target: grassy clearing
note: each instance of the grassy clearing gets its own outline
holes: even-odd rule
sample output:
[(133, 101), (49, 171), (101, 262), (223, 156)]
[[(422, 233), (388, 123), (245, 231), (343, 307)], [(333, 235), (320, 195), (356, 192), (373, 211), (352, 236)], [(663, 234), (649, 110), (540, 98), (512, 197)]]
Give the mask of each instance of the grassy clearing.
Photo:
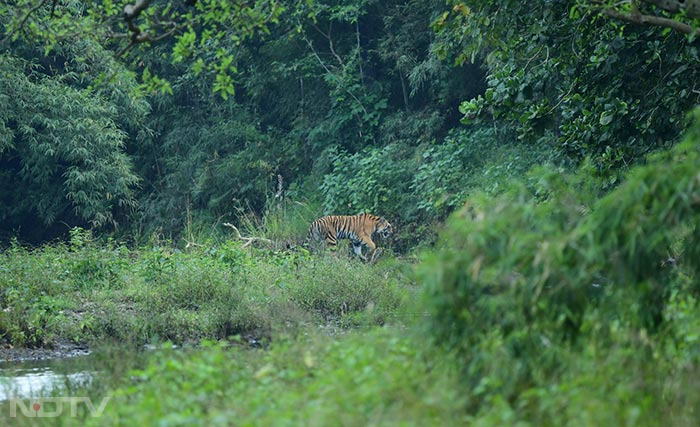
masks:
[[(285, 425), (453, 425), (464, 419), (453, 365), (447, 363), (406, 327), (415, 314), (416, 288), (406, 263), (385, 257), (372, 266), (351, 258), (320, 253), (312, 257), (305, 252), (242, 248), (238, 242), (227, 242), (185, 251), (166, 246), (154, 246), (133, 250), (112, 242), (97, 243), (86, 233), (76, 230), (70, 243), (30, 249), (14, 245), (4, 252), (0, 279), (2, 339), (7, 346), (48, 346), (67, 340), (92, 343), (103, 366), (97, 380), (90, 387), (69, 386), (71, 395), (90, 396), (96, 404), (105, 396), (113, 396), (102, 418), (94, 418), (81, 406), (77, 418), (35, 419), (22, 416), (11, 420), (14, 425), (28, 426), (55, 422), (61, 425)], [(148, 342), (165, 342), (156, 352), (140, 352), (136, 359), (108, 345), (112, 342), (128, 343), (126, 348)], [(170, 343), (195, 345), (173, 351)], [(3, 404), (0, 413), (8, 413), (9, 405)]]
[[(636, 327), (623, 317), (610, 318), (605, 304), (586, 312), (578, 341), (554, 340), (555, 324), (542, 331), (535, 322), (508, 329), (508, 313), (492, 312), (493, 327), (479, 329), (474, 318), (467, 327), (475, 334), (472, 345), (450, 351), (436, 344), (436, 312), (429, 318), (413, 316), (424, 308), (406, 264), (386, 257), (373, 267), (350, 259), (319, 255), (311, 258), (303, 252), (245, 249), (233, 242), (182, 251), (160, 245), (132, 250), (116, 244), (91, 242), (88, 235), (78, 233), (68, 245), (53, 245), (31, 250), (14, 245), (1, 255), (2, 313), (3, 341), (13, 345), (48, 345), (65, 340), (94, 343), (99, 377), (88, 387), (72, 386), (58, 395), (88, 396), (97, 404), (106, 396), (112, 397), (102, 417), (94, 418), (81, 406), (77, 418), (38, 419), (21, 416), (11, 420), (11, 425), (26, 426), (42, 425), (83, 426), (120, 425), (285, 426), (448, 425), (589, 426), (693, 426), (700, 397), (694, 386), (697, 370), (698, 299), (678, 290), (664, 307), (664, 325), (656, 333)], [(133, 353), (130, 345), (111, 348), (104, 344), (116, 341), (137, 344), (168, 341), (195, 345), (174, 351), (167, 342), (154, 351)], [(446, 277), (458, 271), (439, 264), (424, 262), (424, 268)], [(489, 305), (496, 302), (492, 293), (470, 297)], [(8, 404), (2, 404), (0, 413), (9, 414)], [(610, 305), (621, 296), (608, 294)], [(694, 283), (693, 277), (683, 276), (687, 285)], [(265, 348), (250, 348), (262, 340)]]
[(364, 326), (391, 322), (394, 314), (412, 298), (411, 285), (399, 274), (400, 268), (389, 260), (376, 266), (369, 266), (352, 259), (320, 256), (312, 258), (303, 252), (240, 248), (241, 244), (230, 242), (183, 251), (171, 247), (155, 246), (132, 250), (113, 243), (97, 244), (84, 232), (76, 232), (69, 245), (53, 245), (31, 250), (15, 245), (3, 252), (0, 273), (0, 340), (12, 346), (50, 346), (62, 341), (87, 342), (110, 340), (139, 343), (168, 340), (176, 343), (197, 342), (203, 339), (223, 339), (237, 334), (258, 342), (270, 339), (273, 333), (296, 334), (303, 325)]

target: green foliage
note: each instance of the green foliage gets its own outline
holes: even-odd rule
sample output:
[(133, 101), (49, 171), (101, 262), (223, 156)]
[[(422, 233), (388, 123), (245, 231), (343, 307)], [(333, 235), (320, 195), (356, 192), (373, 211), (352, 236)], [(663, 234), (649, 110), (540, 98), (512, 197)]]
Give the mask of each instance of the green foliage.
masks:
[[(204, 72), (215, 76), (213, 89), (224, 98), (234, 93), (232, 77), (237, 71), (233, 63), (235, 57), (230, 48), (259, 33), (269, 33), (268, 25), (276, 23), (288, 7), (303, 7), (312, 2), (305, 0), (285, 4), (263, 0), (242, 3), (210, 0), (200, 0), (193, 3), (192, 7), (161, 2), (146, 3), (143, 10), (127, 19), (127, 5), (120, 5), (111, 0), (98, 1), (86, 5), (78, 2), (42, 2), (36, 5), (33, 1), (19, 0), (0, 4), (0, 43), (30, 41), (44, 47), (46, 55), (66, 40), (73, 41), (79, 40), (100, 43), (115, 50), (119, 56), (128, 54), (133, 48), (145, 45), (137, 56), (142, 55), (152, 48), (153, 43), (172, 37), (176, 39), (168, 58), (173, 62), (194, 61), (197, 74)], [(170, 84), (144, 70), (144, 85), (147, 89), (171, 92)], [(131, 10), (135, 9), (136, 4), (131, 4)]]
[(491, 194), (497, 194), (504, 190), (509, 179), (522, 176), (533, 166), (552, 156), (547, 153), (546, 147), (534, 147), (508, 141), (510, 132), (504, 131), (497, 135), (493, 128), (484, 128), (471, 131), (454, 132), (447, 136), (442, 144), (432, 145), (423, 152), (422, 162), (411, 184), (410, 191), (421, 196), (417, 208), (442, 219), (456, 208), (464, 204), (470, 194), (479, 190)]
[(658, 28), (628, 25), (596, 14), (571, 14), (572, 2), (541, 2), (536, 5), (514, 2), (465, 2), (455, 0), (447, 3), (453, 8), (434, 22), (440, 38), (434, 47), (437, 53), (460, 63), (482, 57), (488, 69), (488, 88), (483, 95), (466, 100), (460, 107), (465, 122), (484, 120), (510, 123), (516, 126), (520, 138), (532, 142), (544, 137), (553, 141), (558, 151), (577, 161), (590, 156), (598, 168), (615, 183), (618, 169), (640, 160), (649, 152), (674, 142), (685, 127), (683, 116), (696, 102), (691, 89), (698, 76), (697, 48), (677, 33), (662, 33)]
[[(500, 415), (511, 401), (512, 416), (525, 416), (535, 424), (559, 412), (567, 399), (557, 402), (556, 395), (577, 384), (602, 387), (601, 394), (615, 396), (618, 405), (631, 411), (616, 418), (613, 411), (597, 413), (589, 424), (632, 421), (640, 414), (664, 413), (662, 401), (634, 393), (634, 377), (647, 368), (666, 375), (674, 372), (676, 365), (698, 355), (694, 342), (682, 322), (676, 325), (667, 324), (694, 305), (699, 291), (693, 275), (697, 270), (697, 258), (684, 248), (695, 245), (695, 228), (698, 221), (700, 137), (697, 125), (681, 145), (650, 157), (646, 165), (633, 168), (619, 187), (599, 199), (599, 183), (591, 179), (586, 168), (571, 176), (546, 167), (530, 175), (526, 184), (500, 197), (476, 196), (450, 220), (437, 252), (429, 256), (421, 270), (432, 315), (430, 330), (437, 340), (456, 350), (465, 362), (464, 379), (491, 405), (478, 414)], [(615, 366), (601, 376), (590, 374), (591, 364)], [(664, 384), (653, 382), (645, 386), (649, 396), (660, 392)], [(551, 401), (556, 406), (531, 409), (530, 404), (544, 405)], [(617, 381), (606, 381), (618, 371)], [(682, 398), (674, 394), (669, 401)]]
[(134, 190), (140, 179), (133, 173), (131, 161), (124, 152), (126, 135), (116, 124), (113, 108), (108, 102), (89, 90), (74, 89), (64, 85), (57, 79), (40, 75), (31, 65), (5, 55), (0, 58), (0, 72), (3, 76), (0, 92), (3, 111), (0, 115), (7, 143), (0, 158), (3, 182), (8, 190), (2, 192), (0, 219), (12, 226), (32, 225), (32, 219), (36, 219), (45, 225), (50, 225), (58, 221), (74, 222), (73, 217), (95, 226), (115, 225), (119, 213), (127, 212), (135, 206)]
[(247, 354), (235, 347), (231, 349), (207, 342), (201, 350), (187, 353), (159, 350), (147, 367), (133, 374), (143, 380), (136, 384), (118, 387), (109, 408), (98, 422), (87, 420), (101, 425), (105, 422), (116, 425), (151, 424), (160, 422), (194, 425), (226, 425), (234, 418), (239, 425), (296, 425), (310, 422), (317, 425), (366, 425), (375, 423), (383, 425), (456, 425), (465, 422), (459, 406), (461, 398), (456, 390), (447, 365), (440, 362), (428, 362), (429, 354), (419, 350), (420, 346), (412, 337), (380, 330), (367, 334), (354, 334), (335, 340), (316, 336), (299, 342), (277, 342), (267, 351)]
[[(266, 201), (275, 192), (277, 172), (296, 160), (285, 155), (287, 147), (277, 144), (250, 122), (250, 115), (243, 110), (229, 104), (224, 106), (202, 105), (202, 112), (191, 116), (189, 122), (177, 121), (178, 110), (190, 107), (172, 107), (171, 115), (164, 115), (154, 128), (162, 134), (161, 142), (138, 147), (138, 156), (144, 160), (154, 159), (158, 167), (151, 166), (141, 171), (158, 191), (148, 191), (141, 202), (142, 207), (140, 220), (146, 229), (141, 231), (147, 234), (158, 229), (168, 232), (181, 232), (189, 219), (188, 214), (194, 213), (200, 221), (207, 220), (210, 225), (221, 218), (231, 221), (238, 209), (262, 211)], [(175, 91), (179, 96), (181, 88), (176, 86)], [(173, 210), (180, 211), (180, 215), (173, 215)]]
[[(360, 205), (377, 205), (377, 201), (410, 219), (402, 206), (412, 189), (394, 190), (408, 174), (399, 170), (399, 161), (408, 160), (415, 172), (423, 151), (413, 148), (437, 141), (458, 121), (454, 109), (458, 102), (480, 91), (482, 84), (476, 66), (455, 68), (429, 52), (433, 35), (428, 23), (440, 6), (424, 1), (359, 2), (338, 4), (328, 1), (280, 3), (258, 2), (239, 5), (216, 2), (198, 2), (194, 8), (152, 2), (133, 23), (152, 37), (183, 22), (189, 23), (156, 45), (140, 44), (127, 51), (121, 43), (102, 45), (91, 37), (108, 28), (113, 35), (125, 31), (121, 7), (107, 2), (86, 7), (84, 19), (76, 19), (78, 4), (60, 5), (51, 19), (49, 3), (28, 14), (33, 3), (15, 2), (0, 7), (3, 28), (13, 41), (7, 58), (22, 57), (40, 65), (35, 75), (46, 74), (55, 83), (43, 95), (62, 100), (64, 86), (81, 91), (114, 114), (109, 117), (119, 133), (120, 143), (133, 165), (127, 167), (143, 185), (137, 190), (131, 182), (130, 204), (103, 218), (103, 205), (91, 209), (100, 215), (93, 224), (122, 222), (126, 213), (139, 239), (156, 233), (171, 239), (194, 228), (209, 231), (223, 221), (237, 222), (241, 210), (261, 218), (276, 200), (278, 176), (282, 176), (284, 195), (299, 200), (320, 200), (323, 196), (318, 184), (350, 172), (334, 166), (327, 153), (378, 157), (377, 150), (394, 157), (395, 170), (382, 176), (370, 176), (390, 194), (361, 196)], [(3, 233), (9, 236), (31, 228), (37, 236), (21, 236), (34, 242), (55, 236), (62, 229), (89, 224), (79, 208), (64, 203), (78, 218), (55, 214), (53, 224), (67, 223), (47, 232), (23, 222), (17, 208), (6, 214)], [(5, 127), (0, 127), (2, 154), (15, 147), (8, 116)], [(96, 204), (87, 185), (78, 200), (91, 206)], [(17, 168), (3, 172), (16, 182)], [(76, 38), (71, 34), (95, 31), (90, 37)], [(115, 61), (114, 52), (126, 54), (118, 57), (129, 69)], [(55, 175), (46, 179), (53, 185), (61, 181)], [(261, 30), (270, 34), (249, 39)], [(26, 28), (17, 24), (26, 15)], [(97, 163), (108, 163), (104, 158), (94, 157)], [(103, 20), (115, 18), (108, 27)], [(328, 200), (326, 206), (342, 203)], [(16, 206), (14, 198), (5, 205)], [(110, 183), (125, 182), (109, 178)]]
[(291, 198), (296, 193), (292, 188), (286, 197), (278, 193), (271, 199), (267, 201), (264, 213), (259, 217), (253, 213), (244, 214), (240, 213), (238, 218), (241, 223), (241, 234), (248, 236), (262, 237), (270, 240), (275, 249), (284, 249), (288, 247), (302, 244), (307, 234), (310, 224), (320, 216), (321, 209), (316, 201), (297, 201)]
[(412, 211), (405, 212), (406, 206), (410, 206), (409, 199), (412, 195), (407, 191), (411, 181), (413, 171), (417, 168), (416, 159), (409, 157), (414, 153), (409, 148), (396, 144), (380, 149), (371, 147), (362, 152), (351, 155), (341, 152), (331, 156), (333, 168), (332, 173), (326, 175), (320, 189), (325, 196), (323, 209), (327, 213), (350, 213), (371, 212), (391, 218), (400, 218), (399, 213), (409, 218)]
[(427, 228), (437, 219), (442, 219), (456, 207), (460, 205), (473, 193), (482, 190), (494, 195), (504, 190), (508, 179), (521, 176), (532, 166), (550, 157), (545, 147), (534, 147), (513, 143), (508, 131), (497, 133), (491, 128), (478, 128), (473, 130), (454, 132), (447, 136), (443, 143), (410, 147), (397, 143), (388, 145), (382, 149), (370, 148), (351, 155), (341, 152), (331, 155), (333, 170), (324, 176), (321, 188), (324, 195), (323, 208), (327, 214), (370, 212), (382, 215), (399, 225), (399, 231), (394, 245), (401, 250), (413, 246), (433, 233)]
[[(64, 333), (69, 340), (74, 332), (63, 325), (66, 320), (63, 310), (76, 307), (73, 301), (63, 296), (66, 289), (63, 285), (62, 279), (71, 274), (67, 269), (58, 270), (50, 267), (64, 261), (60, 256), (38, 257), (15, 243), (6, 254), (1, 254), (0, 281), (0, 331), (3, 341), (29, 347), (39, 347), (49, 345)], [(22, 260), (19, 262), (12, 262), (13, 259)]]
[[(68, 229), (66, 241), (31, 249), (12, 240), (0, 251), (0, 347), (115, 342), (201, 344), (199, 349), (154, 351), (145, 367), (91, 393), (115, 396), (103, 418), (59, 419), (61, 425), (117, 424), (288, 425), (508, 425), (537, 426), (662, 425), (695, 426), (700, 395), (694, 383), (699, 359), (700, 189), (700, 124), (690, 130), (686, 141), (669, 150), (687, 124), (683, 114), (696, 102), (697, 52), (693, 39), (652, 27), (626, 25), (569, 2), (374, 0), (295, 2), (196, 1), (194, 7), (152, 1), (134, 23), (153, 37), (173, 29), (173, 38), (129, 47), (104, 36), (127, 32), (119, 4), (109, 1), (88, 5), (77, 2), (52, 2), (16, 1), (0, 4), (0, 30), (4, 51), (0, 59), (0, 233), (41, 241)], [(376, 266), (349, 259), (341, 245), (337, 258), (296, 249), (311, 221), (324, 213), (348, 214), (363, 211), (384, 215), (399, 229)], [(415, 278), (408, 263), (390, 255), (430, 245), (441, 232), (435, 251), (426, 253)], [(99, 225), (132, 224), (131, 249), (97, 233)], [(238, 227), (225, 240), (224, 220)]]
[[(241, 210), (261, 218), (276, 200), (278, 175), (283, 177), (283, 192), (295, 191), (294, 200), (321, 200), (325, 212), (380, 211), (403, 227), (396, 247), (400, 252), (420, 242), (431, 242), (429, 230), (477, 189), (499, 192), (502, 180), (522, 173), (545, 158), (575, 164), (588, 157), (604, 179), (601, 183), (607, 190), (619, 184), (620, 173), (649, 152), (673, 143), (685, 125), (682, 115), (693, 103), (697, 51), (689, 40), (653, 29), (632, 27), (572, 8), (572, 2), (545, 2), (532, 7), (514, 2), (448, 2), (448, 6), (421, 0), (322, 2), (197, 2), (192, 6), (152, 2), (133, 23), (152, 37), (176, 30), (157, 44), (141, 43), (126, 51), (120, 41), (104, 44), (103, 36), (128, 33), (121, 6), (106, 1), (83, 7), (75, 3), (57, 5), (17, 1), (0, 6), (0, 20), (8, 45), (4, 60), (8, 74), (6, 96), (43, 109), (6, 104), (0, 115), (0, 159), (3, 163), (2, 179), (18, 191), (2, 194), (3, 237), (32, 230), (31, 240), (50, 238), (72, 227), (130, 222), (139, 238), (156, 233), (173, 239), (193, 226), (202, 230), (216, 229), (221, 221), (237, 222)], [(460, 118), (475, 127), (460, 127)], [(70, 120), (62, 119), (67, 104)]]
[[(334, 264), (322, 263), (306, 264), (295, 272), (295, 277), (307, 277), (305, 281), (296, 286), (290, 286), (283, 277), (278, 280), (279, 286), (290, 287), (290, 298), (302, 308), (318, 314), (322, 319), (342, 325), (371, 324), (384, 324), (402, 303), (402, 296), (398, 282), (389, 278), (384, 280), (378, 286), (377, 279), (377, 270), (365, 264), (357, 266), (357, 259), (344, 259), (337, 260)], [(349, 276), (348, 271), (354, 272)]]

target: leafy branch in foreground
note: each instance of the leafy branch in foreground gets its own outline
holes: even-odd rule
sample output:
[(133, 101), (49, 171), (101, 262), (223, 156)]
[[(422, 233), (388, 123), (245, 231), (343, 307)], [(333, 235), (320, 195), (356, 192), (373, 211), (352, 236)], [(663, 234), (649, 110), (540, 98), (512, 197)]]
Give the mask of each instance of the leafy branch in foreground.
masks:
[(117, 57), (124, 57), (137, 46), (141, 45), (148, 49), (162, 40), (175, 38), (171, 51), (171, 59), (174, 63), (192, 59), (195, 63), (195, 72), (205, 71), (215, 75), (216, 84), (214, 90), (220, 92), (224, 98), (233, 93), (233, 80), (231, 76), (236, 73), (232, 48), (259, 32), (269, 33), (268, 25), (277, 23), (282, 13), (289, 7), (301, 7), (310, 4), (312, 0), (294, 0), (287, 5), (274, 0), (238, 0), (230, 1), (208, 0), (188, 0), (181, 2), (171, 2), (144, 0), (126, 3), (107, 0), (92, 3), (47, 1), (17, 0), (0, 4), (0, 46), (6, 46), (21, 39), (44, 46), (48, 53), (60, 42), (69, 39), (93, 40), (114, 51)]

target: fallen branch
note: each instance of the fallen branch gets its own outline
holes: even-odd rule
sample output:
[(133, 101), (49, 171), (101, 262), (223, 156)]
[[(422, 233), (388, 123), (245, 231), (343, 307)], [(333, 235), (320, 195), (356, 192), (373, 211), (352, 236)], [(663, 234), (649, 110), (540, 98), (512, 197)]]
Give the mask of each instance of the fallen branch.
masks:
[(185, 249), (188, 249), (192, 247), (206, 247), (205, 245), (199, 244), (195, 242), (191, 242), (185, 239), (185, 241), (187, 242), (187, 246), (186, 244)]
[(224, 223), (222, 225), (233, 229), (238, 239), (245, 242), (242, 247), (244, 248), (250, 245), (254, 242), (262, 242), (270, 245), (274, 245), (273, 241), (269, 239), (260, 237), (246, 237), (242, 236), (239, 230), (235, 225), (228, 223)]

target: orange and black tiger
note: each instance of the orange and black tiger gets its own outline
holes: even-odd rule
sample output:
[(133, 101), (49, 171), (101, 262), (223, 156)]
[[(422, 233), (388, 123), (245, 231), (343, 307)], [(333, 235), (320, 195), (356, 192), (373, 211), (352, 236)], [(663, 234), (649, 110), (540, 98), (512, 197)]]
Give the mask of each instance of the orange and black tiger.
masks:
[(379, 254), (376, 245), (372, 239), (373, 234), (377, 234), (384, 238), (389, 237), (393, 232), (393, 226), (385, 219), (375, 215), (367, 213), (363, 213), (356, 215), (334, 215), (321, 217), (313, 222), (310, 226), (307, 239), (306, 240), (307, 244), (313, 241), (320, 242), (324, 240), (328, 246), (336, 246), (339, 239), (348, 239), (352, 242), (354, 251), (364, 261), (368, 260), (362, 253), (362, 246), (369, 248), (369, 261), (374, 262)]

